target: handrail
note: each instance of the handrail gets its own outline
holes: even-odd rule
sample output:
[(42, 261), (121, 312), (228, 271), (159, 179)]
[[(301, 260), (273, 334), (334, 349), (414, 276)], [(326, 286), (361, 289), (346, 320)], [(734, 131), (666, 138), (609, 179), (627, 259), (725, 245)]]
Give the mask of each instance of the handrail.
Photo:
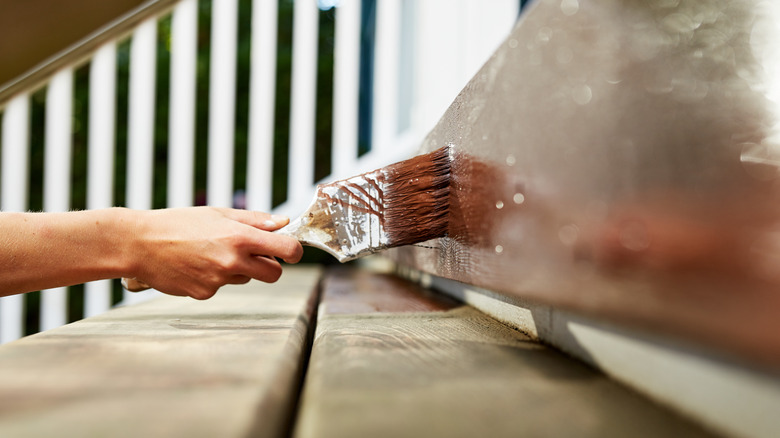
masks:
[[(84, 62), (105, 42), (118, 39), (128, 35), (142, 22), (151, 17), (167, 13), (179, 0), (134, 0), (139, 5), (129, 8), (120, 2), (101, 2), (109, 5), (117, 3), (113, 8), (119, 15), (104, 25), (91, 31), (84, 37), (55, 53), (42, 53), (42, 58), (32, 67), (23, 71), (17, 71), (15, 76), (5, 78), (0, 77), (0, 90), (0, 110), (6, 105), (10, 98), (18, 94), (38, 87), (44, 83), (56, 72), (64, 67), (78, 65)], [(90, 3), (85, 0), (79, 2), (68, 2), (68, 7), (78, 11), (80, 3)], [(38, 10), (44, 10), (49, 9), (39, 1), (32, 6)], [(14, 20), (15, 14), (4, 11), (5, 20)], [(24, 45), (24, 41), (19, 41), (14, 37), (14, 44), (20, 44)], [(52, 3), (63, 3), (56, 0), (51, 0)], [(4, 54), (0, 53), (0, 59), (4, 59)], [(102, 10), (107, 8), (104, 4)]]

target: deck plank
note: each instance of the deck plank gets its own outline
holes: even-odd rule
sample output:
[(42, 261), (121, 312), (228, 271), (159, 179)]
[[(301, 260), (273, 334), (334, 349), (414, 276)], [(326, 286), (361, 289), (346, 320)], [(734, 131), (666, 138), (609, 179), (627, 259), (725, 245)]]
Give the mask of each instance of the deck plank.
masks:
[[(581, 363), (532, 341), (521, 333), (499, 323), (471, 307), (437, 299), (415, 285), (402, 286), (397, 279), (364, 272), (330, 271), (323, 280), (322, 295), (316, 331), (294, 437), (469, 436), (578, 436), (582, 437), (667, 436), (710, 436), (706, 431), (635, 394)], [(355, 302), (376, 303), (376, 290), (387, 302), (394, 289), (407, 305), (384, 309), (370, 304), (360, 307)]]
[(298, 391), (310, 319), (316, 307), (316, 286), (321, 269), (290, 267), (277, 284), (269, 285), (255, 282), (242, 286), (225, 287), (212, 299), (201, 302), (185, 298), (165, 297), (141, 304), (113, 310), (104, 314), (0, 346), (0, 436), (184, 436), (191, 437), (280, 436), (286, 433)]

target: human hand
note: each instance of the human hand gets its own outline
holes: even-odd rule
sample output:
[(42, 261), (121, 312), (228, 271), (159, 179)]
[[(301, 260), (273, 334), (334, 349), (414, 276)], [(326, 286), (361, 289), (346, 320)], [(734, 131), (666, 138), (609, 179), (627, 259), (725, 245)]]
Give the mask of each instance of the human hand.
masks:
[(285, 226), (289, 222), (288, 218), (250, 211), (207, 207), (140, 211), (134, 225), (135, 231), (130, 257), (134, 260), (132, 271), (135, 278), (124, 278), (123, 282), (129, 290), (141, 290), (150, 287), (171, 295), (190, 296), (197, 299), (206, 299), (212, 297), (220, 287), (226, 284), (244, 284), (252, 278), (267, 282), (274, 282), (280, 277), (282, 269), (276, 257), (290, 263), (297, 263), (302, 255), (302, 247), (295, 239), (270, 232)]

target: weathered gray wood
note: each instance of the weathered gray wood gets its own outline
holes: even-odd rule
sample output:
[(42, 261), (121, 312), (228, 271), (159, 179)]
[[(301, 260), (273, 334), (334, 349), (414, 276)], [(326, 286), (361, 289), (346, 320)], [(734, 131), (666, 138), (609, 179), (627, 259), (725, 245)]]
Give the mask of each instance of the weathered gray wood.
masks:
[[(638, 396), (591, 369), (537, 343), (468, 306), (455, 304), (428, 296), (415, 301), (412, 297), (423, 292), (416, 286), (401, 287), (398, 281), (359, 272), (328, 274), (324, 280), (317, 328), (294, 435), (300, 438), (318, 437), (479, 436), (575, 436), (579, 437), (708, 436), (707, 432)], [(384, 308), (376, 302), (388, 301), (394, 289), (407, 305), (403, 307)], [(377, 291), (385, 297), (377, 301)]]
[(183, 298), (166, 297), (138, 305), (114, 310), (102, 315), (26, 338), (0, 347), (0, 436), (90, 436), (133, 437), (170, 436), (203, 437), (276, 436), (286, 433), (299, 385), (310, 317), (314, 313), (319, 269), (290, 267), (275, 285), (254, 282), (243, 286), (224, 287), (213, 299), (201, 302)]

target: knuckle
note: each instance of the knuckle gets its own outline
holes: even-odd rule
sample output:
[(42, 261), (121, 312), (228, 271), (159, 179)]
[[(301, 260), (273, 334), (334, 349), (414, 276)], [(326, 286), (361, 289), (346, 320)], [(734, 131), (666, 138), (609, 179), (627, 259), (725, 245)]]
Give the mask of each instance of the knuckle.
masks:
[(238, 254), (234, 253), (229, 253), (220, 258), (217, 264), (220, 272), (229, 274), (238, 270), (241, 265), (241, 258)]
[(203, 275), (197, 286), (190, 291), (189, 295), (194, 298), (200, 300), (204, 300), (210, 298), (218, 291), (220, 287), (226, 284), (225, 275), (219, 272), (214, 271)]
[(224, 237), (227, 247), (235, 249), (245, 247), (248, 243), (248, 238), (243, 234), (236, 232)]
[(219, 288), (213, 287), (204, 287), (194, 291), (189, 295), (193, 298), (197, 300), (206, 300), (214, 296)]

